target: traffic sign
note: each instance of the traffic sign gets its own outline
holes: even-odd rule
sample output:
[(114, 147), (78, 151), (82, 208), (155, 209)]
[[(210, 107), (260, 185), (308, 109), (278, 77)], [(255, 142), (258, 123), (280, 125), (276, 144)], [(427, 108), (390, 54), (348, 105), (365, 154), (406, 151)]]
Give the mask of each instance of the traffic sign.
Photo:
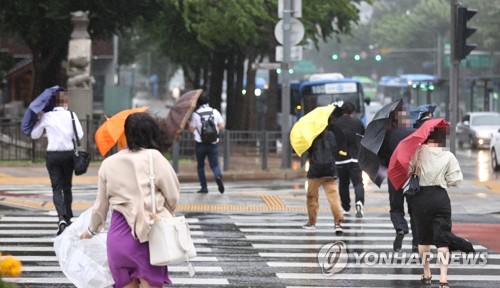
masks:
[[(304, 36), (305, 32), (305, 29), (303, 25), (299, 20), (295, 18), (291, 18), (290, 21), (291, 28), (290, 31), (290, 45), (294, 46), (295, 45), (299, 44), (302, 40)], [(283, 45), (283, 20), (280, 20), (276, 25), (274, 31), (275, 36), (278, 42)]]
[[(292, 12), (293, 12), (291, 16), (297, 18), (301, 18), (302, 16), (302, 0), (291, 0), (292, 8)], [(284, 4), (284, 0), (279, 0), (278, 3), (278, 16), (280, 19), (283, 18)]]
[[(291, 61), (302, 60), (303, 54), (303, 46), (292, 46), (290, 50), (290, 59)], [(276, 61), (283, 61), (283, 46), (276, 46), (276, 51), (275, 58), (276, 56)]]
[(280, 68), (281, 68), (281, 63), (253, 63), (252, 66), (253, 69), (259, 69), (270, 70), (274, 70)]

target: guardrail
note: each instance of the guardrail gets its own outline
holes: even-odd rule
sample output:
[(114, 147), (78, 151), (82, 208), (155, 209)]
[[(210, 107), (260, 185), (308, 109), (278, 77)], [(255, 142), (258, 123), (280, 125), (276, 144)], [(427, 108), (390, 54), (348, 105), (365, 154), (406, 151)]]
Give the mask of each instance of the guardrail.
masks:
[[(231, 158), (236, 158), (240, 156), (244, 156), (248, 159), (252, 159), (254, 165), (257, 162), (262, 170), (268, 170), (272, 168), (280, 168), (282, 162), (275, 159), (281, 159), (281, 132), (271, 131), (238, 131), (224, 130), (221, 134), (219, 145), (219, 156), (222, 156), (224, 170), (231, 170)], [(47, 143), (47, 137), (34, 140), (24, 134), (21, 129), (21, 120), (10, 120), (0, 122), (0, 161), (17, 161), (22, 160), (36, 162), (41, 162), (45, 161), (45, 154)], [(174, 143), (170, 153), (166, 156), (172, 163), (175, 170), (178, 171), (179, 167), (179, 161), (186, 158), (195, 160), (195, 145), (192, 134), (186, 130), (181, 133), (179, 140)], [(84, 140), (82, 144), (83, 148), (90, 153), (93, 161), (99, 161), (104, 159), (99, 152), (92, 137), (84, 136)], [(88, 118), (80, 120), (86, 135), (93, 135), (101, 123), (98, 121), (93, 121)], [(106, 156), (116, 153), (116, 148), (113, 148)], [(271, 159), (275, 161), (268, 161)]]

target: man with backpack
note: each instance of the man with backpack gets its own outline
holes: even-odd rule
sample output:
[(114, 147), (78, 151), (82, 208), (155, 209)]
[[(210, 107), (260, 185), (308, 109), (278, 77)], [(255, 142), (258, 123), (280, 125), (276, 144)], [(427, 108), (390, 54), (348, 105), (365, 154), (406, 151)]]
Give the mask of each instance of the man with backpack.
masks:
[(195, 147), (197, 163), (197, 170), (201, 188), (197, 193), (208, 193), (207, 182), (205, 174), (205, 158), (208, 158), (209, 165), (214, 175), (220, 193), (224, 193), (224, 187), (222, 179), (222, 172), (218, 163), (218, 152), (219, 132), (224, 129), (224, 121), (219, 111), (210, 107), (209, 104), (209, 96), (204, 92), (199, 98), (197, 104), (197, 108), (191, 116), (189, 127), (190, 132), (193, 133), (194, 139), (196, 143)]

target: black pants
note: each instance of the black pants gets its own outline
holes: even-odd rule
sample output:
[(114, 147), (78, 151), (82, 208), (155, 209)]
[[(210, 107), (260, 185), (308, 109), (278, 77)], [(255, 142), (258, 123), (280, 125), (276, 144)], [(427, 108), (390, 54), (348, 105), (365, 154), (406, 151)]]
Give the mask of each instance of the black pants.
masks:
[(63, 219), (67, 221), (73, 217), (72, 208), (72, 180), (74, 168), (73, 163), (73, 151), (48, 151), (46, 155), (46, 164), (51, 182), (53, 194), (53, 201), (60, 221)]
[[(390, 181), (388, 181), (388, 185), (390, 208), (390, 217), (394, 227), (397, 232), (402, 231), (406, 234), (409, 232), (408, 224), (405, 218), (404, 206), (404, 202), (405, 196), (403, 193), (403, 189), (396, 190)], [(410, 222), (412, 233), (412, 245), (414, 246), (418, 245), (418, 232), (416, 223), (412, 214), (414, 209), (413, 209), (412, 205), (414, 201), (412, 196), (406, 196), (406, 199), (408, 207), (408, 213), (410, 216)]]
[(438, 186), (423, 186), (413, 199), (414, 215), (413, 215), (417, 222), (418, 236), (418, 243), (422, 245), (434, 245), (437, 247), (448, 247), (452, 251), (459, 250), (465, 252), (475, 252), (472, 244), (464, 239), (452, 233), (451, 208), (450, 200), (446, 190)]
[(339, 194), (341, 199), (342, 207), (345, 211), (349, 211), (351, 207), (350, 200), (350, 193), (349, 188), (351, 181), (354, 188), (355, 202), (361, 201), (362, 204), (364, 204), (364, 191), (362, 175), (362, 171), (358, 163), (347, 163), (345, 164), (337, 165), (337, 170), (339, 182)]

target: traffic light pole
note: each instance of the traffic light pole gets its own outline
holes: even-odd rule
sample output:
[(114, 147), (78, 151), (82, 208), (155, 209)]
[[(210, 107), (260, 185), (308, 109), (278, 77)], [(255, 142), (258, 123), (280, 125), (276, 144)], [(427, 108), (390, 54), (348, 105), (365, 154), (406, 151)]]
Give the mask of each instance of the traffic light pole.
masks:
[[(458, 109), (458, 92), (459, 62), (456, 58), (456, 45), (451, 45), (450, 70), (449, 102), (449, 109), (448, 113), (449, 117), (449, 121), (451, 125), (450, 134), (450, 153), (451, 151), (454, 155), (456, 151), (456, 129)], [(456, 12), (458, 5), (457, 0), (451, 0), (451, 43), (455, 43), (457, 40), (455, 34), (457, 30)]]

